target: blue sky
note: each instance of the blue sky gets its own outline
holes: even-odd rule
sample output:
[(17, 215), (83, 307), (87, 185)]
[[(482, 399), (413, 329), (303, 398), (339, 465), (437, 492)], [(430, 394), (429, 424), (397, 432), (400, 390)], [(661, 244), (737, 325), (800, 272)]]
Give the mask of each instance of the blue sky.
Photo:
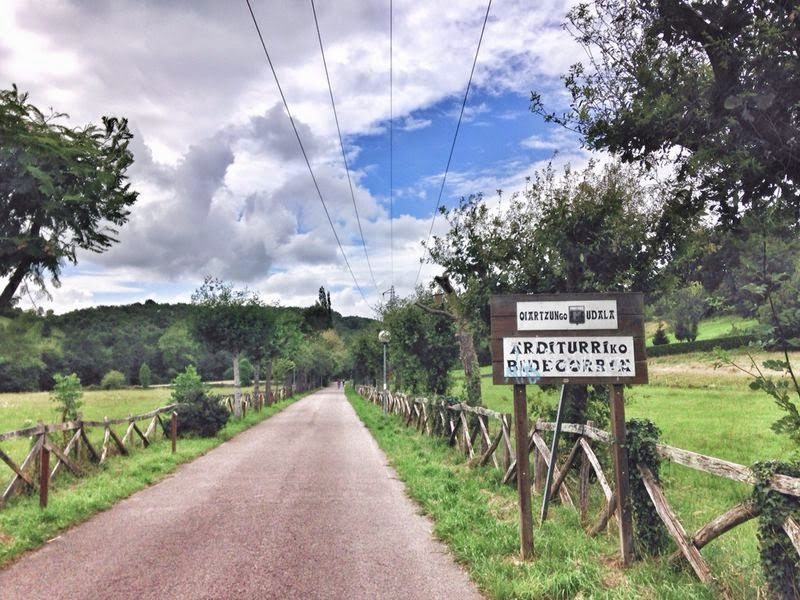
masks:
[[(374, 315), (384, 290), (394, 283), (400, 296), (412, 293), (456, 124), (486, 7), (484, 1), (394, 1), (393, 88), (393, 210), (389, 204), (389, 85), (388, 0), (316, 0), (316, 7), (363, 230), (375, 280), (373, 285), (362, 247), (335, 128), (310, 3), (299, 0), (252, 0), (253, 7), (344, 251), (365, 297), (359, 294), (341, 256), (293, 134), (244, 2), (120, 0), (101, 5), (83, 0), (55, 0), (47, 5), (14, 0), (0, 5), (0, 85), (29, 91), (32, 103), (70, 114), (69, 126), (97, 123), (105, 113), (129, 118), (135, 136), (130, 180), (140, 195), (116, 246), (102, 255), (79, 253), (79, 263), (64, 269), (61, 288), (50, 287), (52, 300), (32, 291), (21, 302), (60, 312), (86, 306), (144, 301), (187, 301), (208, 273), (258, 292), (265, 300), (286, 305), (313, 304), (320, 284), (331, 290), (334, 308), (345, 314)], [(499, 187), (509, 194), (524, 185), (524, 178), (555, 156), (555, 162), (579, 164), (587, 160), (576, 139), (529, 112), (530, 91), (538, 90), (555, 109), (566, 101), (558, 77), (582, 55), (560, 26), (570, 2), (506, 0), (492, 7), (442, 201), (447, 207), (473, 192), (493, 196)], [(425, 264), (420, 282), (425, 284), (441, 269)], [(435, 232), (442, 235), (447, 223), (437, 218)]]

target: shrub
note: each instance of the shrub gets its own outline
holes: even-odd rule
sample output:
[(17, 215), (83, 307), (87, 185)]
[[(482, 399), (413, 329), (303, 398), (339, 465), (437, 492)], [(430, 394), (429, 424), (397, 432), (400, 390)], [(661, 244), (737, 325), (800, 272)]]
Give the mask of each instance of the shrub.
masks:
[(668, 335), (661, 324), (658, 328), (652, 339), (654, 346), (663, 345), (669, 344), (670, 341)]
[(735, 336), (690, 342), (676, 343), (671, 343), (667, 345), (654, 346), (647, 349), (647, 356), (652, 357), (682, 354), (694, 352), (711, 351), (719, 348), (724, 350), (744, 347), (755, 341), (755, 337), (751, 335), (745, 335), (743, 336)]
[(193, 365), (188, 365), (183, 373), (176, 376), (173, 382), (172, 400), (178, 404), (175, 410), (178, 414), (178, 434), (182, 436), (194, 434), (206, 437), (212, 437), (225, 425), (229, 417), (229, 411), (221, 404), (218, 396), (210, 395), (196, 369)]
[(219, 396), (209, 394), (204, 391), (199, 391), (195, 396), (186, 398), (184, 402), (178, 404), (175, 410), (178, 415), (177, 419), (178, 435), (183, 436), (194, 434), (204, 437), (213, 437), (228, 421), (230, 414), (226, 407), (221, 404)]
[(207, 391), (194, 365), (188, 365), (183, 372), (178, 374), (173, 381), (172, 401), (178, 403), (187, 402), (195, 398), (200, 394)]
[(111, 370), (104, 375), (101, 381), (101, 388), (107, 390), (120, 389), (126, 386), (126, 377), (122, 372), (115, 370)]
[(142, 388), (145, 389), (149, 388), (152, 380), (151, 370), (147, 364), (143, 362), (139, 370), (139, 383)]
[(67, 376), (56, 374), (54, 376), (55, 385), (50, 395), (51, 400), (57, 404), (56, 409), (61, 415), (62, 422), (78, 419), (78, 409), (82, 404), (81, 400), (83, 392), (80, 380), (76, 374), (73, 373)]

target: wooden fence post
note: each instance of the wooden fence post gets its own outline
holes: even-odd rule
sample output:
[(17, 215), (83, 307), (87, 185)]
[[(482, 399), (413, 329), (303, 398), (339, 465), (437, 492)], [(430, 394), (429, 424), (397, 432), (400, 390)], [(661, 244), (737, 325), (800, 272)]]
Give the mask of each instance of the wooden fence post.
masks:
[(45, 509), (48, 503), (49, 479), (49, 457), (50, 453), (47, 447), (47, 434), (45, 429), (42, 434), (42, 443), (40, 451), (40, 508)]
[(177, 438), (177, 418), (178, 416), (176, 411), (173, 411), (171, 415), (170, 431), (171, 441), (171, 449), (173, 454), (177, 453), (176, 452)]
[(525, 384), (514, 384), (514, 406), (516, 457), (516, 471), (519, 500), (520, 524), (520, 538), (521, 556), (524, 561), (533, 557), (533, 538), (531, 496), (531, 491), (529, 481), (529, 456), (526, 388)]
[[(590, 471), (591, 467), (589, 459), (585, 451), (581, 453), (581, 460), (579, 480), (579, 500), (580, 520), (582, 524), (586, 522), (588, 514), (588, 503), (589, 483)], [(594, 422), (590, 420), (586, 422), (588, 427), (594, 427)], [(584, 435), (583, 439), (587, 439)]]

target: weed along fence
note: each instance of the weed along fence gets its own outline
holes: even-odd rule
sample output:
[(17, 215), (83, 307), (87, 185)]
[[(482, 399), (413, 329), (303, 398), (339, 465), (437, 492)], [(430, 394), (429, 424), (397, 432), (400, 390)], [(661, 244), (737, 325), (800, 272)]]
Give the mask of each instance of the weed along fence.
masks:
[[(32, 439), (31, 449), (19, 464), (0, 448), (0, 460), (10, 468), (13, 477), (0, 498), (0, 505), (5, 504), (12, 495), (21, 490), (32, 491), (39, 490), (41, 507), (47, 506), (49, 485), (63, 467), (76, 476), (83, 475), (84, 468), (80, 465), (87, 460), (95, 464), (102, 464), (114, 451), (127, 456), (138, 440), (144, 448), (148, 447), (157, 435), (160, 428), (163, 438), (169, 430), (175, 452), (176, 416), (174, 404), (158, 408), (145, 414), (99, 421), (80, 420), (54, 424), (39, 424), (35, 426), (0, 434), (0, 443), (15, 440)], [(87, 432), (91, 428), (103, 428), (103, 442), (95, 447)], [(127, 425), (125, 432), (121, 437), (113, 428), (120, 425)], [(56, 459), (51, 469), (51, 453)], [(58, 438), (67, 444), (59, 446)]]
[[(657, 476), (658, 467), (647, 457), (655, 457), (657, 461), (668, 461), (717, 477), (762, 487), (772, 495), (771, 505), (784, 500), (795, 507), (795, 514), (782, 515), (778, 527), (791, 543), (793, 554), (785, 558), (790, 561), (800, 561), (800, 533), (796, 505), (800, 498), (800, 478), (774, 473), (764, 476), (743, 465), (650, 441), (633, 427), (638, 422), (632, 421), (629, 425), (629, 446), (638, 450), (630, 452), (631, 486), (641, 485), (648, 499), (646, 506), (636, 505), (637, 514), (651, 513), (678, 547), (667, 561), (674, 564), (685, 559), (702, 582), (716, 585), (724, 597), (726, 591), (701, 553), (702, 548), (739, 525), (762, 515), (762, 508), (752, 498), (742, 501), (689, 535), (668, 501)], [(548, 471), (553, 467), (549, 498), (575, 508), (589, 536), (595, 536), (606, 530), (612, 519), (619, 527), (617, 490), (603, 469), (615, 444), (611, 433), (587, 424), (560, 424), (561, 432), (575, 436), (565, 460), (553, 464), (547, 438), (553, 436), (557, 423), (536, 421), (527, 434), (527, 453), (533, 465), (532, 489), (544, 495)], [(421, 433), (440, 436), (462, 451), (473, 466), (492, 464), (504, 472), (503, 483), (518, 483), (515, 450), (511, 443), (512, 415), (445, 401), (409, 397), (403, 394), (378, 391), (375, 387), (360, 386), (357, 391), (363, 398), (377, 405), (385, 405), (389, 413), (398, 415), (407, 426), (413, 426)], [(641, 503), (643, 496), (633, 493), (634, 503)]]

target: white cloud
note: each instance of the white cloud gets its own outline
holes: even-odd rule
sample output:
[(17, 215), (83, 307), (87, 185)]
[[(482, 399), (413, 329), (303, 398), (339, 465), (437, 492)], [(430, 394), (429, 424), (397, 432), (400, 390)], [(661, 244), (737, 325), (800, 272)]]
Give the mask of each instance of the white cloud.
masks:
[[(111, 288), (120, 294), (153, 293), (136, 281), (174, 282), (162, 298), (182, 297), (175, 285), (193, 290), (207, 273), (248, 284), (289, 304), (314, 302), (319, 284), (333, 289), (343, 311), (366, 314), (393, 282), (401, 293), (411, 293), (419, 269), (420, 241), (427, 239), (430, 217), (403, 215), (393, 222), (394, 248), (389, 248), (390, 228), (385, 202), (368, 191), (369, 171), (350, 173), (378, 289), (373, 287), (360, 242), (309, 4), (292, 0), (254, 1), (254, 8), (304, 146), (351, 265), (369, 300), (365, 303), (354, 289), (288, 120), (245, 6), (209, 0), (167, 4), (156, 0), (123, 0), (110, 4), (73, 0), (38, 3), (15, 0), (0, 5), (0, 70), (6, 87), (15, 81), (35, 105), (69, 113), (71, 126), (98, 121), (103, 113), (127, 116), (136, 135), (133, 145), (136, 161), (129, 174), (140, 197), (119, 237), (122, 242), (103, 255), (81, 254), (78, 270), (68, 270), (54, 306), (61, 310), (91, 302)], [(409, 0), (395, 0), (393, 54), (395, 127), (409, 133), (431, 127), (433, 121), (421, 112), (443, 101), (459, 108), (484, 16), (485, 0), (422, 3)], [(384, 132), (389, 114), (389, 57), (387, 4), (379, 1), (345, 0), (316, 6), (349, 161), (362, 153), (362, 136)], [(553, 99), (559, 96), (554, 78), (580, 56), (558, 25), (569, 3), (553, 0), (537, 3), (515, 0), (494, 4), (472, 85), (489, 95), (511, 92), (523, 95), (540, 88)], [(531, 166), (512, 163), (487, 165), (478, 173), (451, 172), (447, 182), (457, 196), (504, 187)], [(397, 194), (424, 198), (426, 186), (438, 186), (441, 175), (434, 175)], [(490, 114), (491, 99), (467, 107), (467, 119)], [(559, 139), (529, 137), (526, 148), (547, 149)], [(79, 275), (90, 262), (103, 270), (102, 275)], [(427, 282), (436, 267), (425, 265), (418, 280)], [(437, 219), (436, 232), (443, 232), (443, 219)]]

